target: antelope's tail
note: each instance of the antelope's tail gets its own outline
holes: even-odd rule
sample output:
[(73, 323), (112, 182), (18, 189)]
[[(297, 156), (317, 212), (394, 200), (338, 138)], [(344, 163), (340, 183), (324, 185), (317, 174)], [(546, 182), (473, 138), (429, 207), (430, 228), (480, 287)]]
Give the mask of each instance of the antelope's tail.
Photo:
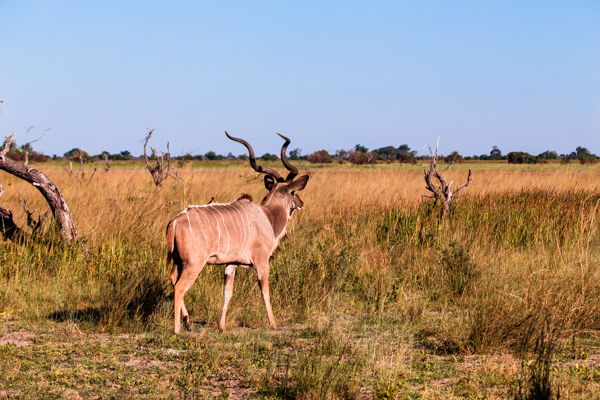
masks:
[[(173, 254), (175, 250), (175, 243), (176, 223), (175, 219), (168, 224), (166, 232), (167, 242), (167, 251), (166, 266), (169, 266), (173, 260)], [(173, 268), (170, 277), (172, 284), (175, 285), (178, 279), (178, 269), (176, 263), (173, 263)]]

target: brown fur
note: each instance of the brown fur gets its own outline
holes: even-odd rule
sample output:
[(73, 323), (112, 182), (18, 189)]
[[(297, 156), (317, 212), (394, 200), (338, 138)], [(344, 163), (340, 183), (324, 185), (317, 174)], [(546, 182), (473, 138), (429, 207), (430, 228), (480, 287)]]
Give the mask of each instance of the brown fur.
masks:
[(284, 136), (279, 134), (285, 141), (281, 151), (281, 161), (289, 172), (285, 181), (274, 169), (257, 166), (252, 147), (244, 140), (232, 137), (225, 132), (230, 139), (242, 144), (248, 148), (250, 164), (255, 171), (266, 174), (264, 178), (265, 186), (269, 192), (260, 205), (253, 204), (251, 196), (244, 193), (228, 204), (211, 204), (204, 206), (189, 206), (172, 220), (167, 227), (167, 241), (168, 247), (167, 262), (174, 261), (174, 266), (171, 275), (171, 280), (174, 286), (174, 331), (178, 334), (182, 315), (185, 328), (189, 330), (189, 316), (183, 301), (184, 294), (192, 285), (206, 264), (226, 264), (223, 309), (219, 326), (224, 332), (227, 307), (232, 295), (236, 266), (256, 267), (258, 280), (270, 325), (276, 327), (270, 302), (268, 278), (269, 274), (269, 259), (278, 245), (280, 239), (285, 233), (285, 228), (294, 211), (302, 209), (303, 203), (295, 193), (304, 189), (309, 177), (305, 175), (295, 180), (299, 170), (287, 161), (285, 153), (290, 140)]
[(235, 268), (239, 266), (256, 268), (260, 286), (270, 325), (276, 327), (271, 307), (268, 282), (269, 270), (269, 259), (276, 248), (280, 239), (285, 233), (286, 224), (295, 210), (302, 208), (303, 203), (295, 192), (304, 189), (309, 177), (305, 175), (290, 183), (283, 182), (275, 184), (260, 206), (254, 203), (248, 195), (239, 196), (231, 203), (188, 207), (170, 222), (167, 227), (167, 263), (174, 262), (170, 277), (175, 289), (175, 332), (178, 334), (181, 316), (187, 329), (189, 319), (183, 300), (184, 294), (191, 286), (206, 264), (227, 264), (225, 279), (224, 302), (220, 325), (221, 330), (225, 331), (225, 317), (229, 300), (232, 292)]

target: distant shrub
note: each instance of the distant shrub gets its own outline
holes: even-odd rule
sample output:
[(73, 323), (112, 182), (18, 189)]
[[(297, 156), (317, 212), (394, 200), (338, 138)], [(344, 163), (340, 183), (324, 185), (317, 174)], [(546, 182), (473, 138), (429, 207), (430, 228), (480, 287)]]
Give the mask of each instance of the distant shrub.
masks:
[(214, 151), (211, 150), (204, 155), (204, 158), (211, 161), (217, 160), (221, 160), (223, 158), (221, 155), (217, 155)]
[(558, 153), (557, 155), (556, 151), (551, 151), (549, 150), (539, 154), (538, 157), (541, 159), (547, 160), (552, 159), (558, 159)]
[(330, 154), (325, 150), (321, 150), (312, 153), (307, 156), (307, 160), (311, 163), (330, 163), (332, 162), (332, 158)]
[(351, 163), (356, 165), (371, 164), (375, 164), (377, 160), (377, 154), (374, 152), (367, 152), (351, 151), (349, 154), (348, 159)]
[(580, 162), (582, 165), (589, 164), (593, 165), (594, 164), (597, 162), (597, 157), (593, 155), (589, 156), (588, 156), (580, 158)]
[(508, 163), (511, 164), (520, 164), (524, 163), (525, 159), (524, 153), (520, 152), (511, 152), (507, 154), (508, 158)]
[(538, 156), (534, 156), (528, 153), (524, 152), (511, 152), (507, 154), (508, 163), (513, 164), (524, 164), (522, 163), (530, 164), (534, 164), (539, 163), (542, 159)]
[(463, 157), (456, 151), (454, 151), (448, 155), (444, 158), (444, 162), (448, 164), (457, 163), (462, 163), (463, 161)]
[(261, 160), (266, 161), (277, 161), (279, 158), (275, 155), (273, 155), (269, 153), (266, 153), (260, 157)]
[(417, 161), (414, 157), (412, 153), (402, 153), (398, 155), (398, 158), (397, 158), (400, 163), (415, 164), (417, 163)]

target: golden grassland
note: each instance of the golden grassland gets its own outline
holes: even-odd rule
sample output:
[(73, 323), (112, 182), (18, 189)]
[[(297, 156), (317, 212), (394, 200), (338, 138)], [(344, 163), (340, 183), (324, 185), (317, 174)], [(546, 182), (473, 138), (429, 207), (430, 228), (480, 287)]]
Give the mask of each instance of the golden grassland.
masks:
[[(241, 193), (249, 193), (258, 202), (265, 194), (262, 178), (248, 167), (246, 162), (217, 162), (190, 162), (179, 170), (181, 176), (178, 181), (168, 180), (163, 191), (156, 190), (143, 163), (131, 162), (114, 163), (111, 170), (104, 172), (100, 163), (90, 182), (89, 178), (93, 172), (89, 167), (85, 169), (84, 179), (69, 177), (60, 164), (38, 166), (61, 190), (75, 216), (77, 224), (83, 235), (90, 239), (97, 234), (107, 234), (117, 225), (126, 229), (127, 224), (112, 224), (115, 210), (120, 210), (125, 217), (136, 208), (136, 202), (148, 200), (168, 212), (178, 212), (188, 204), (204, 204), (214, 197), (217, 202), (229, 202)], [(348, 207), (364, 205), (391, 207), (398, 204), (415, 205), (423, 201), (423, 195), (429, 194), (424, 188), (423, 170), (429, 166), (424, 163), (417, 165), (387, 164), (374, 166), (320, 165), (301, 163), (311, 177), (309, 189), (301, 194), (307, 205), (303, 213), (312, 218)], [(550, 164), (534, 165), (511, 165), (504, 163), (473, 162), (455, 165), (444, 174), (448, 182), (453, 181), (455, 186), (465, 184), (468, 169), (473, 168), (474, 183), (464, 192), (471, 197), (526, 190), (559, 191), (579, 190), (592, 193), (600, 191), (600, 168), (592, 166)], [(5, 173), (1, 178), (5, 188), (1, 203), (13, 210), (16, 218), (22, 215), (18, 201), (18, 190), (22, 191), (24, 198), (36, 208), (46, 211), (47, 207), (35, 188)], [(164, 225), (174, 214), (167, 214), (166, 219), (160, 220), (148, 210), (151, 220)], [(162, 235), (162, 231), (156, 230), (153, 235)], [(273, 168), (281, 168), (276, 163)]]
[[(23, 245), (0, 242), (0, 338), (20, 337), (27, 346), (0, 345), (0, 394), (19, 397), (80, 397), (225, 398), (530, 398), (538, 386), (564, 398), (598, 398), (600, 394), (600, 169), (596, 166), (549, 164), (526, 166), (477, 162), (455, 165), (444, 175), (457, 186), (465, 183), (468, 169), (473, 168), (473, 181), (457, 200), (450, 221), (441, 224), (427, 199), (423, 174), (426, 164), (365, 166), (301, 164), (312, 176), (301, 196), (306, 207), (295, 216), (271, 263), (271, 296), (279, 330), (267, 330), (264, 309), (253, 270), (239, 270), (228, 317), (229, 333), (221, 334), (217, 330), (222, 298), (222, 266), (206, 267), (185, 299), (194, 324), (190, 333), (172, 336), (172, 291), (164, 264), (166, 223), (187, 205), (232, 201), (239, 193), (249, 193), (258, 202), (266, 193), (262, 178), (242, 162), (191, 162), (179, 170), (179, 180), (168, 179), (159, 191), (140, 163), (114, 163), (108, 172), (87, 166), (83, 180), (68, 175), (59, 164), (37, 165), (59, 188), (70, 205), (79, 233), (92, 254), (88, 263), (77, 246), (63, 247), (51, 231)], [(12, 210), (18, 225), (26, 226), (18, 200), (19, 189), (31, 209), (48, 209), (35, 189), (7, 174), (0, 175), (4, 190), (0, 204)]]

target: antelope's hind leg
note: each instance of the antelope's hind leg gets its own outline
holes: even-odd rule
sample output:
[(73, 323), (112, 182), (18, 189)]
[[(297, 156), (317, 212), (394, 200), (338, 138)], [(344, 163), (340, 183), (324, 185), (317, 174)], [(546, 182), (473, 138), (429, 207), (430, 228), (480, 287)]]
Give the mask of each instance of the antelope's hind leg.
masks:
[(182, 317), (184, 329), (189, 332), (191, 330), (190, 325), (189, 319), (189, 315), (182, 298), (181, 309)]
[(226, 315), (229, 303), (232, 296), (234, 279), (235, 279), (236, 265), (227, 265), (225, 269), (224, 276), (224, 295), (223, 308), (219, 326), (222, 332), (224, 332), (226, 328)]
[(186, 264), (182, 270), (179, 279), (174, 286), (174, 331), (176, 334), (180, 332), (181, 316), (183, 316), (184, 328), (189, 331), (190, 330), (189, 315), (183, 300), (185, 293), (193, 284), (204, 266), (204, 264)]

